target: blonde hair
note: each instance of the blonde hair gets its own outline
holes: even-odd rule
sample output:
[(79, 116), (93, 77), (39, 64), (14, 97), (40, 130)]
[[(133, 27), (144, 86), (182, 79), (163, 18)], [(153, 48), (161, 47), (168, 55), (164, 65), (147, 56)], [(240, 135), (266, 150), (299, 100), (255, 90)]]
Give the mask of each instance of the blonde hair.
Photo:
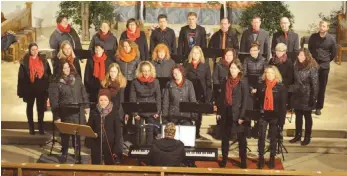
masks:
[(165, 137), (169, 137), (174, 138), (175, 136), (176, 131), (176, 127), (174, 123), (170, 122), (171, 123), (166, 124), (164, 131)]
[(319, 25), (324, 24), (322, 23), (326, 23), (329, 28), (329, 26), (330, 24), (331, 23), (325, 20), (321, 20), (319, 23)]
[(123, 74), (122, 73), (120, 67), (117, 63), (113, 63), (109, 65), (108, 70), (105, 77), (104, 78), (101, 82), (101, 86), (104, 88), (109, 88), (107, 87), (111, 84), (110, 71), (112, 68), (116, 68), (118, 71), (117, 78), (116, 76), (116, 81), (120, 84), (120, 88), (125, 88), (127, 83), (127, 81)]
[(76, 58), (76, 57), (71, 44), (68, 40), (64, 40), (61, 44), (59, 50), (58, 55), (57, 53), (57, 58), (60, 59), (67, 59), (68, 56), (64, 54), (63, 49), (66, 45), (69, 45), (70, 46), (72, 51), (71, 52), (72, 57), (75, 58)]
[(275, 78), (277, 82), (282, 82), (282, 78), (281, 74), (276, 66), (272, 65), (267, 66), (264, 70), (264, 72), (262, 76), (262, 80), (265, 80), (266, 78), (266, 73), (268, 69), (272, 69), (275, 73)]
[(168, 60), (171, 59), (169, 48), (164, 44), (161, 43), (157, 45), (154, 49), (152, 55), (152, 59), (153, 61), (157, 61), (158, 59), (158, 52), (162, 50), (166, 51), (165, 52), (165, 56), (164, 60)]
[(191, 51), (188, 56), (188, 63), (191, 63), (192, 62), (193, 54), (194, 49), (197, 49), (200, 53), (200, 58), (199, 59), (201, 63), (205, 63), (205, 60), (203, 52), (201, 48), (199, 47), (201, 46), (194, 46), (191, 50)]
[(142, 67), (146, 65), (148, 65), (150, 68), (152, 76), (151, 74), (151, 76), (155, 78), (156, 78), (156, 70), (152, 63), (148, 61), (144, 61), (140, 62), (136, 70), (136, 77), (141, 77), (142, 75)]
[(276, 51), (286, 52), (287, 50), (287, 46), (283, 43), (278, 43), (275, 48)]

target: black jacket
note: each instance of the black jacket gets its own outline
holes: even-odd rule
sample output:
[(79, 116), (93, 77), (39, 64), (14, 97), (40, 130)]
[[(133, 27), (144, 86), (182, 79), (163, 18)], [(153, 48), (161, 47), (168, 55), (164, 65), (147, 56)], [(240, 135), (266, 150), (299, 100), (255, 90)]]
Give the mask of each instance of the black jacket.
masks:
[[(157, 106), (157, 114), (160, 114), (161, 110), (161, 92), (159, 82), (156, 78), (153, 82), (147, 83), (142, 82), (137, 79), (136, 79), (131, 82), (130, 93), (130, 102), (155, 102)], [(155, 114), (156, 113), (141, 113), (140, 116), (148, 117)]]
[(299, 50), (299, 39), (298, 34), (292, 31), (288, 31), (288, 40), (285, 40), (284, 32), (283, 31), (279, 31), (273, 34), (271, 49), (271, 50), (274, 55), (275, 51), (275, 48), (278, 43), (284, 43), (287, 47), (287, 52), (292, 52), (297, 53)]
[[(142, 31), (140, 31), (140, 37), (135, 40), (135, 41), (139, 48), (140, 53), (140, 57), (141, 61), (144, 61), (149, 59), (149, 52), (147, 40), (145, 33)], [(120, 40), (123, 40), (128, 39), (126, 31), (124, 31), (121, 35)]]
[(171, 59), (167, 60), (162, 60), (156, 61), (152, 61), (152, 63), (155, 67), (156, 71), (156, 75), (158, 78), (165, 77), (171, 77), (171, 73), (172, 69), (175, 65), (175, 62)]
[(192, 82), (194, 87), (196, 98), (198, 102), (210, 103), (212, 95), (211, 82), (211, 73), (210, 68), (208, 63), (201, 63), (201, 61), (195, 70), (190, 62), (186, 66), (185, 74), (186, 72), (186, 78)]
[(248, 90), (256, 89), (260, 80), (261, 76), (263, 75), (264, 71), (268, 64), (265, 58), (259, 55), (258, 58), (254, 59), (254, 58), (250, 56), (245, 59), (243, 65), (244, 71), (244, 75), (247, 80), (248, 80), (249, 87), (250, 89)]
[(138, 64), (142, 61), (138, 58), (136, 58), (130, 62), (125, 62), (122, 60), (118, 58), (116, 58), (115, 61), (120, 67), (121, 71), (126, 79), (129, 81), (133, 81), (131, 80), (136, 79), (136, 71)]
[(255, 39), (251, 28), (250, 26), (250, 28), (244, 31), (241, 38), (240, 48), (240, 52), (244, 52), (248, 53), (250, 52), (251, 44), (252, 42), (257, 41), (260, 43), (260, 52), (259, 54), (264, 56), (265, 55), (266, 55), (266, 59), (269, 59), (270, 57), (270, 53), (269, 48), (270, 50), (269, 41), (269, 33), (263, 29), (260, 29), (259, 33)]
[(281, 74), (282, 78), (282, 82), (287, 89), (289, 85), (293, 84), (294, 80), (294, 65), (291, 58), (290, 60), (289, 56), (288, 58), (284, 63), (280, 63), (278, 59), (276, 58), (274, 58), (270, 59), (269, 64), (269, 65), (273, 65), (276, 66)]
[(104, 42), (100, 37), (100, 35), (101, 34), (97, 33), (93, 36), (89, 46), (89, 49), (93, 55), (94, 52), (94, 48), (96, 44), (103, 43), (105, 51), (110, 55), (115, 55), (116, 52), (118, 47), (118, 44), (116, 36), (113, 35), (113, 33), (109, 32), (108, 36)]
[[(177, 54), (180, 55), (188, 56), (191, 50), (191, 49), (188, 44), (188, 39), (189, 29), (190, 31), (189, 25), (187, 25), (181, 28), (178, 40), (178, 45)], [(199, 25), (196, 26), (195, 35), (195, 45), (193, 46), (199, 46), (202, 48), (206, 48), (207, 45), (206, 32), (205, 28)]]
[[(264, 108), (264, 101), (265, 97), (266, 85), (265, 81), (260, 81), (259, 86), (257, 90), (257, 96), (259, 97), (260, 105), (261, 112), (264, 112), (264, 114), (269, 114), (270, 112), (272, 117), (274, 115), (279, 118), (280, 123), (284, 123), (286, 112), (287, 92), (285, 86), (280, 82), (276, 84), (273, 88), (273, 94), (274, 100), (273, 104), (274, 106), (274, 110), (272, 111), (265, 111)], [(265, 116), (262, 118), (269, 118), (269, 116)]]
[(334, 38), (331, 34), (328, 33), (324, 38), (321, 38), (319, 33), (313, 33), (309, 39), (309, 42), (308, 47), (311, 53), (313, 58), (319, 63), (320, 67), (326, 69), (330, 68), (330, 61), (332, 61), (336, 56), (336, 42)]
[(178, 87), (174, 81), (172, 80), (168, 83), (164, 91), (163, 100), (163, 113), (162, 113), (164, 117), (186, 117), (192, 120), (194, 120), (195, 116), (193, 113), (180, 112), (179, 106), (180, 102), (196, 102), (196, 100), (194, 88), (192, 82), (186, 79), (185, 79), (183, 84), (182, 87)]
[[(247, 108), (248, 87), (246, 80), (242, 79), (241, 79), (237, 86), (233, 89), (232, 96), (232, 109), (233, 117), (232, 121), (237, 121), (240, 119), (245, 119), (244, 115)], [(217, 107), (218, 112), (217, 113), (223, 117), (227, 116), (226, 115), (225, 113), (226, 103), (225, 105), (226, 99), (225, 95), (226, 87), (226, 83), (225, 81), (221, 87), (221, 96), (218, 97), (220, 97), (217, 101)]]
[[(94, 69), (94, 62), (92, 58), (88, 58), (87, 61), (85, 69), (84, 78), (84, 83), (86, 90), (89, 95), (89, 98), (90, 102), (97, 102), (97, 98), (99, 90), (101, 86), (100, 84), (100, 80), (93, 75)], [(108, 68), (111, 63), (112, 65), (112, 59), (110, 58), (108, 58), (104, 61), (105, 65), (105, 75), (106, 73)]]
[(293, 92), (291, 97), (292, 107), (295, 109), (302, 110), (306, 110), (304, 111), (315, 109), (315, 103), (317, 99), (318, 91), (318, 69), (314, 67), (311, 67), (301, 68), (296, 65), (294, 68), (294, 84), (289, 86), (289, 91)]
[(152, 54), (154, 49), (155, 48), (157, 44), (162, 43), (166, 45), (169, 48), (170, 54), (175, 54), (177, 53), (176, 44), (176, 38), (174, 30), (168, 27), (163, 31), (158, 27), (159, 28), (157, 28), (153, 30), (150, 38), (150, 54)]
[[(104, 126), (109, 144), (113, 154), (120, 154), (122, 153), (122, 149), (120, 144), (121, 140), (122, 133), (121, 132), (121, 124), (120, 119), (118, 116), (119, 106), (117, 105), (113, 105), (112, 111), (105, 117), (104, 122)], [(101, 116), (99, 111), (95, 108), (93, 108), (90, 113), (90, 117), (87, 124), (88, 125), (98, 134), (98, 138), (90, 138), (90, 142), (91, 148), (100, 148), (100, 137), (101, 135), (100, 130)], [(106, 145), (108, 150), (109, 150), (105, 134), (103, 136), (103, 145)]]
[(33, 96), (33, 93), (37, 93), (44, 94), (47, 98), (48, 96), (48, 92), (49, 80), (51, 76), (51, 70), (49, 65), (44, 55), (39, 54), (38, 57), (42, 60), (44, 67), (44, 74), (42, 78), (41, 79), (35, 78), (35, 80), (32, 84), (30, 81), (30, 77), (29, 60), (30, 57), (29, 54), (26, 54), (20, 63), (18, 74), (17, 90), (17, 94), (19, 98), (23, 98), (23, 101), (26, 102), (28, 97)]
[(149, 153), (149, 165), (154, 166), (182, 166), (183, 162), (184, 162), (185, 156), (184, 144), (179, 140), (172, 139), (168, 138), (162, 138), (164, 139), (154, 140), (152, 146), (152, 147)]
[[(52, 61), (53, 70), (53, 74), (55, 77), (58, 72), (59, 66), (59, 62), (60, 62), (58, 58), (56, 57), (58, 56), (54, 57), (53, 57), (51, 61)], [(80, 59), (76, 57), (74, 60), (73, 65), (74, 66), (76, 70), (75, 70), (77, 74), (81, 77), (82, 77), (81, 73), (81, 69), (79, 61)]]
[(215, 101), (219, 99), (221, 95), (221, 86), (225, 84), (224, 83), (226, 80), (229, 73), (229, 68), (223, 64), (222, 63), (220, 60), (215, 66), (213, 72), (213, 96), (211, 101)]
[[(239, 49), (239, 44), (237, 36), (237, 34), (231, 30), (229, 30), (226, 35), (225, 46), (225, 48), (234, 48), (237, 52)], [(208, 47), (209, 48), (215, 48), (222, 49), (223, 32), (220, 30), (213, 34), (209, 42)]]
[(62, 122), (77, 123), (85, 124), (86, 123), (83, 109), (90, 107), (86, 104), (82, 105), (80, 110), (78, 105), (72, 105), (70, 104), (86, 103), (89, 101), (87, 93), (80, 77), (76, 75), (74, 84), (68, 85), (64, 83), (59, 80), (55, 80), (55, 81), (50, 83), (49, 88), (49, 97), (52, 111), (54, 115), (54, 121), (60, 118)]
[(60, 46), (63, 41), (68, 40), (71, 44), (73, 49), (76, 50), (81, 50), (82, 48), (81, 42), (79, 37), (76, 31), (71, 27), (70, 33), (61, 32), (60, 30), (56, 28), (52, 33), (49, 40), (50, 48), (55, 49), (57, 53), (58, 49), (59, 51)]

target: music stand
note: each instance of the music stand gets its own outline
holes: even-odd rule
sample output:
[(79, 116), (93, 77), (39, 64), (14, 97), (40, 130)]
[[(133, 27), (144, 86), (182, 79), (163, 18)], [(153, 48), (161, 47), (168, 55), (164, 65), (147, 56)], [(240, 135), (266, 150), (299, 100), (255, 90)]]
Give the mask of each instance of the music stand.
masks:
[(218, 57), (223, 57), (224, 55), (224, 49), (214, 48), (202, 48), (203, 53), (205, 58), (212, 58), (214, 59)]
[(242, 64), (243, 62), (244, 64), (244, 60), (251, 55), (249, 54), (251, 53), (245, 52), (239, 52), (238, 55), (238, 57)]
[(70, 123), (59, 122), (55, 122), (55, 124), (60, 132), (64, 134), (68, 134), (76, 136), (75, 137), (75, 149), (74, 147), (75, 155), (75, 163), (77, 164), (81, 164), (81, 152), (80, 148), (77, 147), (77, 137), (79, 136), (83, 136), (88, 137), (95, 138), (98, 136), (97, 133), (94, 132), (90, 126), (86, 125), (82, 125)]
[(211, 114), (214, 113), (213, 109), (213, 105), (211, 104), (206, 103), (190, 102), (180, 102), (179, 106), (180, 110), (180, 112), (184, 112), (199, 113), (207, 113)]
[(77, 58), (81, 59), (80, 60), (84, 59), (88, 59), (92, 57), (92, 51), (88, 50), (80, 49), (76, 49), (78, 50), (74, 50), (74, 52)]
[(186, 62), (188, 58), (188, 56), (181, 55), (177, 55), (173, 54), (171, 56), (172, 60), (174, 60), (176, 64), (182, 64)]

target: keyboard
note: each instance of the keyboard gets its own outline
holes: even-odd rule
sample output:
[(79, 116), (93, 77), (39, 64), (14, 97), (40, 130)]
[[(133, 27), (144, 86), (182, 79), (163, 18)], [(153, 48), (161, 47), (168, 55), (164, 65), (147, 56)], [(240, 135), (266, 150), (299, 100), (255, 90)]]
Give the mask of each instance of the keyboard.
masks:
[[(190, 148), (186, 147), (185, 150), (185, 158), (186, 160), (201, 161), (216, 161), (218, 157), (218, 149), (216, 148)], [(151, 146), (131, 146), (128, 155), (131, 157), (141, 159), (146, 159), (150, 150)]]

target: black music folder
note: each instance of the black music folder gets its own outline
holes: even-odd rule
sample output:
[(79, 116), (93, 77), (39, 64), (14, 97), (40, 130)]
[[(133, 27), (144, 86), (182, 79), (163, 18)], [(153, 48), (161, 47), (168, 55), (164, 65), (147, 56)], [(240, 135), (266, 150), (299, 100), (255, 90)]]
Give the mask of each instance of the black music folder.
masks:
[(171, 60), (172, 58), (175, 62), (177, 64), (185, 63), (186, 61), (187, 59), (188, 61), (188, 56), (180, 55), (176, 55), (172, 54), (171, 56)]
[(223, 57), (224, 55), (224, 51), (223, 49), (213, 48), (202, 48), (203, 53), (205, 58), (212, 58)]
[(123, 110), (126, 114), (130, 114), (135, 112), (140, 113), (156, 113), (157, 111), (157, 104), (155, 102), (151, 103), (145, 102), (123, 102), (122, 104)]
[(189, 102), (180, 102), (179, 106), (180, 110), (180, 112), (184, 112), (199, 113), (214, 113), (213, 109), (213, 105), (208, 103)]

